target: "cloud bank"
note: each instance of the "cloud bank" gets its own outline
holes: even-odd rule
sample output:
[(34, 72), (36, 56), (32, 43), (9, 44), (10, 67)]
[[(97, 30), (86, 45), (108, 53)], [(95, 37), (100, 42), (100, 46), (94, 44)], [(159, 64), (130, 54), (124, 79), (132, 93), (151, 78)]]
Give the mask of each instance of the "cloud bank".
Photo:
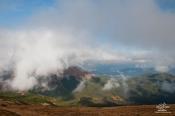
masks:
[(156, 67), (156, 69), (163, 72), (167, 71), (169, 66), (174, 66), (175, 62), (174, 60), (175, 56), (174, 48), (175, 40), (175, 32), (174, 34), (175, 26), (175, 15), (171, 12), (163, 12), (154, 0), (113, 0), (107, 1), (103, 0), (99, 1), (89, 0), (77, 0), (73, 1), (55, 1), (54, 5), (47, 8), (41, 8), (32, 15), (24, 25), (19, 25), (16, 29), (0, 28), (0, 69), (3, 70), (14, 69), (14, 77), (9, 82), (12, 87), (17, 90), (27, 90), (33, 88), (37, 83), (37, 76), (46, 76), (52, 73), (58, 72), (67, 67), (73, 65), (80, 65), (86, 61), (90, 60), (108, 62), (117, 62), (146, 64), (150, 64)]

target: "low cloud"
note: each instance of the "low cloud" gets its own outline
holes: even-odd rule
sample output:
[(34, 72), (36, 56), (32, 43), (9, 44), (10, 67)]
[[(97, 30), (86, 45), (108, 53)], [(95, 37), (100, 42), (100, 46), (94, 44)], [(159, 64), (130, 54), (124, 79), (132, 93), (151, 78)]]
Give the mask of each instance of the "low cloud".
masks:
[[(78, 36), (73, 35), (70, 33), (60, 31), (50, 30), (45, 29), (41, 30), (35, 29), (37, 30), (17, 31), (8, 31), (5, 33), (1, 33), (1, 36), (4, 43), (6, 45), (2, 48), (9, 52), (7, 54), (3, 51), (1, 51), (1, 56), (2, 61), (1, 66), (2, 70), (5, 67), (11, 66), (14, 74), (14, 77), (9, 81), (9, 85), (16, 90), (26, 90), (31, 89), (39, 83), (37, 81), (40, 76), (46, 77), (51, 74), (61, 73), (61, 71), (70, 66), (78, 65), (78, 66), (89, 60), (104, 61), (109, 61), (113, 60), (118, 61), (126, 61), (128, 57), (119, 53), (114, 54), (114, 52), (106, 50), (102, 47), (94, 48), (87, 46), (85, 41), (73, 41), (76, 37), (78, 40)], [(86, 38), (86, 36), (83, 37)]]
[(106, 91), (109, 90), (120, 87), (120, 83), (118, 82), (119, 81), (113, 78), (112, 78), (110, 79), (109, 79), (102, 89), (102, 90)]
[(155, 69), (158, 73), (159, 72), (164, 73), (169, 71), (169, 67), (167, 66), (156, 66)]
[(86, 80), (82, 80), (79, 84), (73, 91), (74, 92), (80, 92), (86, 87), (85, 82), (86, 84)]

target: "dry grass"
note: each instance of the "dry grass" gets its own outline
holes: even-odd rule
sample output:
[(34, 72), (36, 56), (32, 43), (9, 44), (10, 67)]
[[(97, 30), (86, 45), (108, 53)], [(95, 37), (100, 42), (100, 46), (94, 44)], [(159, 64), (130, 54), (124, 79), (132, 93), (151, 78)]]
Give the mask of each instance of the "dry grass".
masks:
[(111, 107), (105, 108), (79, 107), (56, 107), (52, 106), (36, 105), (29, 105), (13, 103), (13, 102), (0, 101), (0, 116), (175, 116), (175, 105), (170, 105), (170, 108), (167, 110), (172, 112), (169, 114), (159, 114), (155, 113), (156, 110), (155, 105), (148, 105), (130, 106), (125, 106)]

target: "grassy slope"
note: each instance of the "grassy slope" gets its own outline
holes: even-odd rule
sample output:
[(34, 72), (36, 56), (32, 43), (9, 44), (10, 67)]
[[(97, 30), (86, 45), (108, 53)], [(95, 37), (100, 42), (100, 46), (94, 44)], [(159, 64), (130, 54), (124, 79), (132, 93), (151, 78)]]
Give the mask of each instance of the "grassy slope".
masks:
[(27, 92), (23, 95), (20, 93), (14, 92), (8, 91), (10, 92), (0, 92), (0, 99), (7, 101), (9, 101), (21, 104), (42, 104), (44, 103), (50, 105), (61, 105), (61, 100), (51, 97), (45, 96), (40, 95), (29, 92)]

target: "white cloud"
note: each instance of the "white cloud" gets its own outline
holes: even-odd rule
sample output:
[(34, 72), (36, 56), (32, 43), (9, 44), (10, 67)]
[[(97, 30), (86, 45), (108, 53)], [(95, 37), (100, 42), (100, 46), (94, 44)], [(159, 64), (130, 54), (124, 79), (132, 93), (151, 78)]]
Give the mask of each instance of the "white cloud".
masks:
[[(9, 55), (7, 54), (3, 51), (0, 52), (1, 56), (2, 56), (7, 59), (11, 59), (13, 61), (8, 60), (6, 61), (10, 63), (14, 62), (13, 66), (14, 70), (14, 78), (10, 81), (9, 82), (12, 88), (19, 90), (27, 90), (37, 85), (37, 77), (40, 76), (48, 76), (48, 75), (53, 73), (57, 73), (67, 67), (73, 65), (78, 65), (88, 60), (92, 60), (109, 61), (107, 60), (125, 61), (126, 57), (127, 56), (122, 56), (109, 51), (105, 51), (105, 49), (89, 47), (88, 45), (85, 45), (84, 41), (73, 41), (76, 37), (78, 40), (78, 36), (73, 35), (70, 33), (60, 31), (50, 30), (43, 29), (43, 30), (34, 29), (35, 30), (27, 30), (20, 31), (22, 30), (7, 32), (9, 33), (2, 33), (1, 36), (3, 40), (4, 38), (3, 42), (7, 45), (2, 49), (8, 50), (10, 51)], [(3, 67), (5, 66), (4, 61), (2, 61), (1, 66)], [(14, 45), (13, 49), (11, 49), (11, 45)], [(7, 38), (6, 42), (5, 38)]]
[(87, 86), (85, 84), (86, 80), (82, 80), (79, 84), (73, 91), (74, 92), (80, 92)]
[(102, 89), (102, 90), (106, 91), (107, 90), (111, 90), (111, 89), (120, 87), (120, 83), (118, 82), (119, 81), (113, 78), (112, 78), (110, 79), (109, 79)]
[[(102, 36), (104, 35), (107, 39), (107, 41), (116, 43), (116, 46), (119, 42), (125, 46), (138, 47), (141, 49), (155, 50), (159, 50), (172, 51), (175, 41), (174, 37), (175, 35), (173, 30), (175, 29), (175, 15), (170, 12), (162, 12), (159, 7), (154, 0), (122, 0), (124, 1), (118, 0), (114, 0), (106, 1), (104, 0), (96, 2), (92, 0), (78, 0), (74, 1), (64, 1), (60, 2), (53, 8), (46, 11), (41, 12), (36, 14), (33, 18), (33, 22), (35, 26), (39, 26), (51, 28), (62, 28), (67, 29), (75, 33), (79, 33), (83, 31), (93, 34)], [(103, 39), (104, 38), (100, 38), (99, 41)]]

